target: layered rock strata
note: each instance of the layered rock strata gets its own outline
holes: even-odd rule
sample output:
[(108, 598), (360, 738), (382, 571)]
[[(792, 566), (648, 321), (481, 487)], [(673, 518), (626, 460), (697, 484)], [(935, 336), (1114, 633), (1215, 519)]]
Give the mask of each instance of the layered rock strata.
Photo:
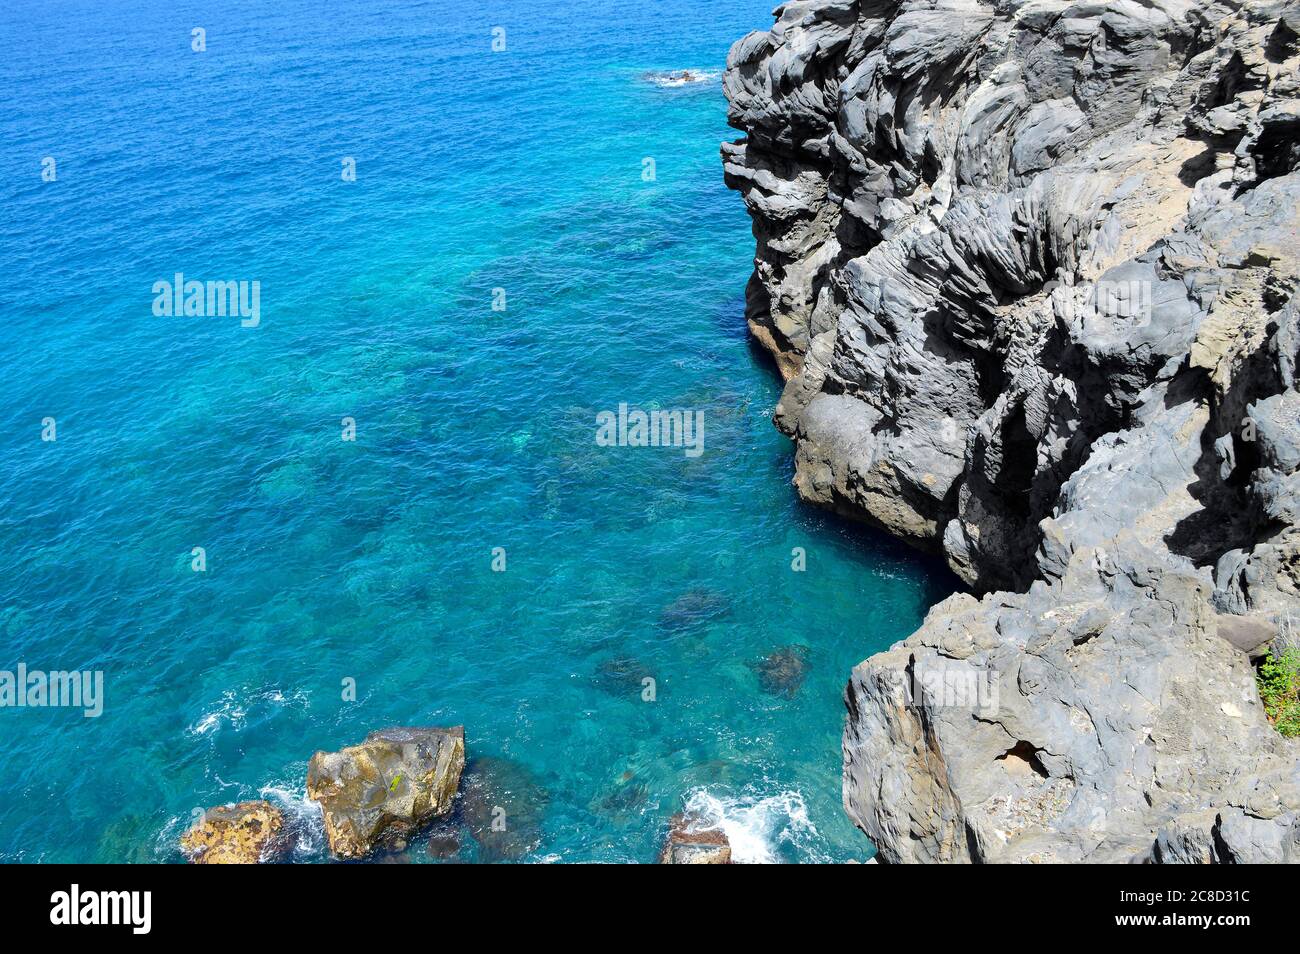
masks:
[(747, 136), (722, 148), (727, 183), (743, 194), (758, 241), (746, 319), (787, 380), (775, 421), (795, 441), (796, 487), (804, 498), (874, 524), (943, 558), (978, 596), (957, 595), (934, 608), (916, 635), (856, 667), (847, 690), (843, 801), (885, 861), (1300, 861), (1300, 782), (1296, 746), (1269, 727), (1257, 695), (1249, 654), (1291, 638), (1300, 610), (1300, 234), (1300, 3), (1275, 0), (800, 0), (778, 7), (775, 28), (746, 36), (732, 48), (724, 81), (731, 123)]

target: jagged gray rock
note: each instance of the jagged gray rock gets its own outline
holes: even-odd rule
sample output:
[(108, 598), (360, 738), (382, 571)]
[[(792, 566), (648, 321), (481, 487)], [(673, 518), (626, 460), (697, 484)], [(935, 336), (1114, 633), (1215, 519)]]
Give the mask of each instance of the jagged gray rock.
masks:
[[(1300, 605), (1300, 234), (1300, 2), (1275, 0), (797, 0), (778, 7), (774, 29), (748, 35), (733, 46), (724, 80), (731, 123), (747, 137), (722, 149), (726, 182), (743, 194), (758, 242), (746, 318), (786, 380), (775, 423), (795, 441), (795, 487), (804, 498), (870, 522), (941, 556), (983, 599), (959, 595), (934, 608), (918, 634), (856, 667), (846, 693), (844, 805), (887, 861), (1085, 860), (1300, 861), (1300, 773), (1296, 747), (1269, 727), (1255, 689), (1249, 655), (1290, 627)], [(953, 685), (988, 687), (995, 699), (953, 698)]]

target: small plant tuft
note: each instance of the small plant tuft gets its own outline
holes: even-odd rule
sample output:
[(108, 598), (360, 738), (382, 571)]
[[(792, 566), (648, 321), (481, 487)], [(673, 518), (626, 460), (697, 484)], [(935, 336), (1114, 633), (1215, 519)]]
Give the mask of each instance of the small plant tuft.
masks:
[(1300, 648), (1291, 647), (1282, 651), (1280, 656), (1271, 650), (1260, 666), (1257, 677), (1260, 695), (1269, 720), (1282, 735), (1288, 737), (1300, 737)]

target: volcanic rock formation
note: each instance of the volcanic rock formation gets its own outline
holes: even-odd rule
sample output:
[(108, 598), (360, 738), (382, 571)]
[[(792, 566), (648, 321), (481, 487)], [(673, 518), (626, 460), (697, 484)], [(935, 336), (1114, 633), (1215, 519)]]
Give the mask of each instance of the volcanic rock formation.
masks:
[(845, 695), (844, 806), (887, 861), (1300, 861), (1300, 777), (1296, 745), (1271, 729), (1259, 701), (1249, 651), (1288, 638), (1300, 603), (1300, 235), (1300, 3), (1262, 0), (801, 0), (778, 7), (776, 26), (735, 44), (724, 79), (731, 123), (747, 137), (723, 148), (726, 183), (743, 193), (758, 242), (746, 318), (787, 381), (775, 421), (795, 442), (797, 489), (804, 498), (867, 521), (942, 557), (974, 590), (937, 605), (916, 635), (856, 667)]

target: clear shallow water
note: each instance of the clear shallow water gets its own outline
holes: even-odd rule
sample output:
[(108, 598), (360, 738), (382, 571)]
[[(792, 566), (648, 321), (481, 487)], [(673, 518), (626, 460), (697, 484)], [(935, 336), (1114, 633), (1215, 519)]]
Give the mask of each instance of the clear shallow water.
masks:
[[(769, 2), (443, 3), (139, 3), (10, 5), (0, 12), (0, 310), (0, 668), (103, 669), (108, 697), (98, 720), (67, 709), (0, 709), (0, 859), (31, 861), (178, 861), (173, 844), (194, 808), (264, 795), (307, 819), (299, 860), (323, 858), (302, 789), (308, 757), (390, 724), (465, 724), (470, 755), (501, 757), (528, 783), (537, 838), (523, 860), (653, 860), (668, 817), (688, 804), (723, 820), (743, 858), (783, 861), (845, 860), (870, 853), (839, 808), (841, 691), (851, 665), (909, 633), (952, 581), (902, 547), (799, 505), (790, 487), (790, 447), (768, 421), (780, 384), (744, 336), (743, 296), (753, 246), (741, 201), (722, 186), (716, 145), (731, 137), (718, 81), (667, 89), (645, 80), (649, 69), (721, 69), (730, 42), (769, 21)], [(619, 404), (704, 411), (706, 452), (596, 446), (594, 416)], [(152, 284), (180, 270), (192, 278), (260, 281), (261, 327), (245, 330), (235, 318), (154, 317)], [(757, 661), (790, 645), (807, 647), (808, 675), (792, 697), (764, 692)], [(56, 157), (58, 181), (41, 182), (42, 157)], [(207, 29), (207, 52), (190, 51), (192, 27)], [(43, 417), (57, 419), (58, 442), (40, 441)], [(490, 52), (495, 25), (506, 26), (507, 52)], [(806, 548), (807, 572), (791, 572), (791, 548)], [(207, 549), (208, 572), (191, 572), (194, 546)], [(356, 418), (356, 443), (339, 439), (343, 416)], [(356, 158), (357, 182), (340, 180), (342, 157)], [(505, 547), (507, 571), (492, 572), (492, 548)], [(644, 677), (656, 679), (657, 701), (641, 701)], [(493, 288), (506, 289), (506, 312), (491, 310)]]

